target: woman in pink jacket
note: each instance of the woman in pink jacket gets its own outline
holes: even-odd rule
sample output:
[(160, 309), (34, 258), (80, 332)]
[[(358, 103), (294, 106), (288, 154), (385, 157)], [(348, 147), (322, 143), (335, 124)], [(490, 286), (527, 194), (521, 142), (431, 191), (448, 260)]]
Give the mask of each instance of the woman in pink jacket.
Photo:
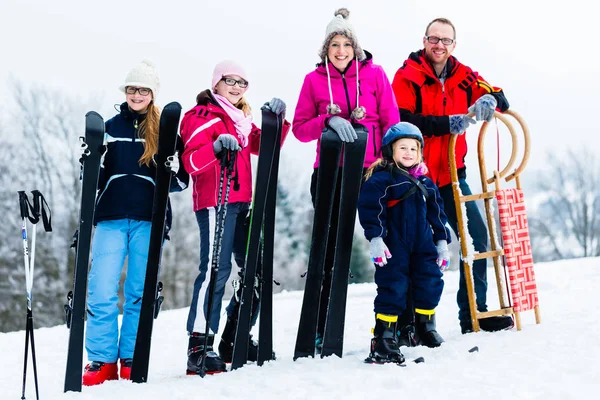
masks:
[[(320, 140), (323, 129), (328, 127), (335, 131), (343, 142), (351, 142), (358, 138), (350, 122), (356, 122), (365, 126), (369, 131), (364, 164), (365, 169), (381, 156), (381, 144), (383, 136), (389, 127), (399, 122), (399, 112), (390, 83), (382, 67), (373, 64), (371, 54), (363, 50), (359, 44), (353, 28), (348, 21), (349, 11), (343, 8), (335, 12), (333, 20), (327, 25), (325, 40), (319, 55), (321, 60), (316, 69), (306, 76), (300, 93), (293, 121), (293, 132), (297, 139), (303, 142), (317, 141), (316, 159), (310, 187), (313, 204), (315, 204), (320, 150)], [(330, 288), (337, 228), (341, 180), (342, 173), (338, 173), (338, 179), (334, 201), (326, 253), (324, 278), (321, 296), (316, 342), (317, 353), (321, 351)]]
[[(227, 308), (228, 320), (219, 347), (219, 355), (213, 351), (214, 333), (218, 332), (221, 306), (225, 285), (230, 275), (233, 255), (239, 268), (244, 268), (247, 233), (244, 227), (252, 198), (252, 173), (250, 154), (258, 154), (261, 130), (252, 123), (251, 109), (244, 96), (249, 86), (247, 75), (243, 68), (235, 62), (227, 60), (215, 65), (211, 88), (199, 93), (196, 99), (197, 105), (186, 113), (181, 123), (181, 135), (185, 146), (182, 158), (185, 169), (192, 176), (194, 210), (200, 232), (200, 256), (199, 273), (194, 283), (192, 299), (187, 322), (187, 330), (189, 337), (187, 374), (200, 374), (201, 356), (205, 340), (204, 335), (206, 320), (211, 321), (205, 363), (206, 373), (225, 372), (225, 361), (230, 363), (235, 329), (235, 314), (236, 304), (234, 296)], [(224, 184), (230, 186), (225, 224), (222, 235), (220, 259), (211, 314), (207, 317), (208, 301), (208, 291), (200, 295), (203, 284), (206, 279), (212, 251), (220, 173), (219, 154), (224, 150), (237, 150), (237, 155), (232, 179)], [(286, 106), (282, 100), (274, 98), (267, 104), (274, 113), (284, 115)], [(256, 361), (257, 344), (249, 337), (250, 343), (248, 357), (250, 361)], [(286, 120), (282, 134), (282, 144), (290, 125)], [(204, 296), (204, 308), (199, 304)], [(256, 312), (252, 322), (256, 321)]]

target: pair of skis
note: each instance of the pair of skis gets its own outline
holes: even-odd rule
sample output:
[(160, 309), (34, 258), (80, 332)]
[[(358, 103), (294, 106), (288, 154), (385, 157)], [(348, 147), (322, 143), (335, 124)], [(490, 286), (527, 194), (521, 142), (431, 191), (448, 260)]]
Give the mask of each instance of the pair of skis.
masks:
[[(22, 395), (21, 399), (25, 399), (28, 357), (30, 344), (31, 341), (31, 351), (36, 395), (36, 399), (39, 399), (39, 392), (37, 374), (37, 367), (35, 349), (33, 320), (32, 303), (32, 294), (34, 274), (36, 236), (37, 230), (37, 224), (42, 218), (45, 231), (52, 232), (50, 210), (42, 194), (37, 189), (31, 192), (33, 196), (33, 204), (31, 204), (25, 191), (18, 191), (19, 198), (20, 214), (22, 221), (22, 235), (25, 273), (27, 308), (24, 357), (23, 376)], [(27, 230), (27, 220), (33, 225), (31, 251), (31, 255), (29, 252)]]
[(341, 194), (336, 243), (327, 243), (342, 149), (342, 143), (336, 132), (329, 128), (323, 130), (320, 146), (320, 156), (311, 247), (299, 325), (294, 354), (294, 360), (304, 357), (314, 357), (320, 301), (325, 301), (321, 297), (321, 292), (327, 247), (335, 245), (335, 252), (330, 295), (328, 305), (321, 357), (336, 355), (342, 358), (348, 277), (358, 198), (362, 177), (368, 131), (363, 125), (353, 124), (358, 137), (354, 142), (343, 143), (343, 151), (344, 155), (341, 182)]
[(245, 266), (241, 286), (241, 292), (231, 369), (241, 368), (247, 362), (252, 314), (257, 305), (253, 305), (256, 278), (258, 280), (258, 299), (260, 306), (258, 348), (257, 364), (262, 365), (273, 358), (272, 309), (274, 237), (275, 225), (275, 213), (278, 172), (283, 124), (283, 116), (274, 114), (267, 108), (262, 108), (262, 126), (253, 204), (251, 216)]
[[(82, 377), (84, 330), (86, 307), (87, 282), (90, 248), (96, 197), (105, 130), (103, 118), (96, 112), (86, 113), (85, 142), (87, 149), (83, 157), (82, 189), (79, 228), (75, 238), (76, 248), (76, 258), (73, 291), (68, 294), (68, 303), (65, 307), (67, 324), (70, 329), (64, 391), (81, 391)], [(169, 165), (169, 159), (175, 152), (177, 133), (181, 111), (180, 103), (173, 102), (166, 105), (162, 111), (160, 118), (158, 152), (155, 157), (156, 167), (155, 187), (152, 214), (152, 223), (145, 283), (140, 314), (131, 378), (135, 382), (145, 382), (147, 378), (153, 320), (157, 315), (162, 298), (160, 294), (161, 287), (158, 276), (164, 238), (168, 198), (172, 174)]]

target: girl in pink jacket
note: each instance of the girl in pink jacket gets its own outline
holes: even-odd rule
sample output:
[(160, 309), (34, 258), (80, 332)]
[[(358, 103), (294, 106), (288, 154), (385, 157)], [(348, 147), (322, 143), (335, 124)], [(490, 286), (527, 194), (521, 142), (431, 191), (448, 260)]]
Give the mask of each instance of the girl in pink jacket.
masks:
[[(328, 127), (334, 130), (343, 142), (351, 142), (358, 138), (350, 122), (356, 122), (365, 126), (369, 131), (364, 164), (365, 169), (381, 156), (381, 144), (383, 136), (389, 127), (399, 122), (399, 112), (390, 83), (382, 67), (373, 64), (371, 54), (363, 50), (359, 44), (353, 28), (348, 21), (349, 11), (343, 8), (335, 12), (333, 20), (327, 25), (325, 40), (319, 55), (321, 59), (315, 70), (306, 75), (295, 111), (293, 122), (293, 132), (297, 139), (303, 142), (317, 141), (316, 156), (310, 189), (313, 203), (315, 205), (320, 148), (320, 139), (323, 130)], [(331, 274), (336, 243), (337, 221), (342, 173), (338, 173), (338, 181), (336, 186), (325, 261), (325, 273), (321, 296), (316, 342), (317, 353), (321, 351), (331, 280)]]
[[(228, 319), (219, 347), (219, 354), (213, 351), (214, 333), (218, 332), (222, 300), (226, 283), (230, 275), (233, 255), (239, 268), (244, 268), (247, 233), (245, 231), (245, 224), (252, 198), (252, 174), (250, 154), (258, 154), (260, 139), (260, 129), (252, 123), (252, 116), (244, 95), (249, 86), (249, 80), (243, 68), (235, 62), (227, 60), (215, 65), (211, 88), (198, 94), (196, 106), (186, 113), (181, 123), (181, 136), (184, 142), (183, 165), (192, 178), (194, 211), (200, 232), (200, 257), (199, 272), (194, 284), (187, 324), (189, 338), (187, 374), (200, 374), (201, 356), (205, 340), (204, 335), (206, 320), (211, 322), (205, 363), (206, 373), (225, 372), (225, 362), (230, 362), (233, 344), (233, 334), (236, 328), (234, 319), (236, 306), (235, 293), (227, 309)], [(208, 272), (212, 251), (220, 174), (220, 166), (218, 155), (224, 150), (237, 150), (235, 166), (231, 181), (224, 181), (230, 188), (225, 224), (222, 235), (220, 259), (211, 314), (207, 317), (208, 301), (208, 292), (200, 293)], [(284, 114), (286, 106), (282, 100), (274, 98), (267, 104), (275, 114)], [(250, 361), (256, 361), (257, 344), (249, 337), (250, 343), (248, 357)], [(287, 122), (283, 122), (282, 143), (291, 125)], [(256, 312), (252, 322), (256, 321)]]

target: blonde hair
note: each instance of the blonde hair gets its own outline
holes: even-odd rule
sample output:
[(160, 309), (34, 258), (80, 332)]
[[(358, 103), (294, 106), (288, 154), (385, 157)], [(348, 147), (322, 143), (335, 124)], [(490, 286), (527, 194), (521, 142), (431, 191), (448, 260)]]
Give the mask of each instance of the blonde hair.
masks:
[(382, 158), (379, 158), (369, 166), (364, 175), (365, 181), (369, 179), (372, 175), (375, 169), (380, 166), (385, 168), (389, 165), (389, 161)]
[(139, 160), (139, 165), (145, 164), (146, 166), (150, 166), (151, 161), (158, 150), (158, 141), (160, 117), (160, 109), (154, 104), (154, 100), (152, 100), (149, 105), (147, 110), (146, 117), (139, 126), (138, 133), (139, 138), (145, 139), (144, 144), (144, 152)]
[(251, 114), (251, 108), (249, 104), (243, 96), (234, 106), (239, 109), (243, 111), (245, 116), (247, 116)]

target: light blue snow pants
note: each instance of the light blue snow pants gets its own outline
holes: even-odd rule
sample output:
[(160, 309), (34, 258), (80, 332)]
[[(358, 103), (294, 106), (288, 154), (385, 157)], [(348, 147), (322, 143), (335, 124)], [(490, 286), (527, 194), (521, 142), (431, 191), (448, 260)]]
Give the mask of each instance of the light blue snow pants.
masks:
[[(128, 219), (104, 221), (97, 223), (92, 246), (92, 264), (88, 279), (87, 322), (85, 344), (89, 360), (111, 363), (119, 359), (132, 358), (134, 350), (144, 285), (151, 226), (151, 222)], [(127, 255), (128, 261), (127, 274), (124, 286), (124, 303), (120, 338), (118, 322), (119, 311), (118, 304), (118, 293), (120, 276)]]

